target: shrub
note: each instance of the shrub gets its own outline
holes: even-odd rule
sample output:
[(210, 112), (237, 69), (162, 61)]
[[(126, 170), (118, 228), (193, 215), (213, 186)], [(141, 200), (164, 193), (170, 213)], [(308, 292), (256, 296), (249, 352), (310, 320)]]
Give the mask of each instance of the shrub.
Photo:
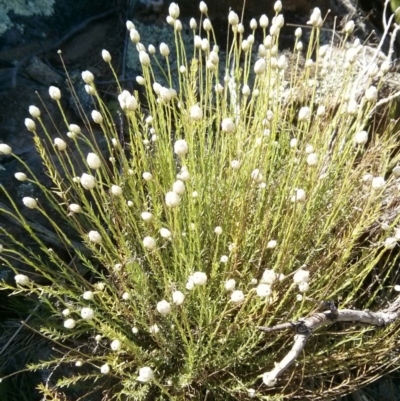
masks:
[[(303, 356), (275, 382), (269, 384), (262, 375), (286, 354), (292, 341), (293, 332), (264, 333), (256, 328), (301, 319), (316, 310), (320, 301), (334, 299), (343, 308), (380, 310), (395, 298), (396, 266), (399, 216), (391, 214), (391, 198), (398, 189), (398, 167), (391, 171), (399, 137), (388, 117), (388, 106), (378, 107), (377, 96), (384, 84), (391, 60), (362, 55), (366, 48), (357, 41), (347, 42), (354, 27), (349, 23), (338, 43), (336, 33), (331, 45), (319, 45), (322, 18), (317, 8), (310, 17), (310, 40), (303, 60), (302, 30), (296, 29), (293, 55), (278, 53), (279, 34), (284, 22), (278, 1), (270, 28), (266, 15), (251, 23), (252, 34), (246, 36), (235, 12), (229, 13), (230, 31), (226, 54), (216, 45), (212, 26), (202, 1), (200, 25), (191, 20), (195, 45), (193, 54), (187, 54), (181, 36), (178, 6), (171, 4), (169, 21), (175, 31), (175, 54), (180, 72), (169, 67), (170, 48), (162, 43), (159, 56), (146, 51), (132, 22), (127, 24), (142, 65), (141, 93), (124, 91), (112, 66), (111, 54), (104, 50), (102, 56), (116, 78), (125, 130), (121, 134), (116, 117), (98, 93), (93, 75), (88, 71), (81, 73), (95, 110), (78, 125), (64, 114), (60, 89), (51, 86), (49, 93), (64, 119), (65, 127), (45, 126), (39, 108), (30, 106), (31, 118), (25, 120), (52, 184), (50, 189), (37, 179), (29, 166), (5, 144), (0, 144), (0, 152), (18, 159), (22, 167), (15, 179), (29, 182), (41, 192), (37, 198), (14, 199), (2, 188), (10, 207), (0, 210), (24, 228), (27, 237), (19, 239), (3, 226), (2, 262), (15, 273), (15, 284), (2, 282), (2, 288), (37, 301), (47, 314), (38, 331), (56, 345), (50, 360), (30, 365), (28, 369), (57, 369), (66, 364), (70, 372), (39, 387), (46, 396), (55, 399), (63, 388), (85, 383), (87, 393), (99, 392), (106, 400), (265, 399), (291, 398), (326, 399), (347, 392), (397, 364), (396, 344), (397, 322), (379, 330), (352, 324), (339, 324), (321, 329), (310, 338)], [(44, 218), (58, 238), (50, 249), (42, 233), (32, 228), (31, 219)], [(167, 62), (163, 77), (159, 79), (152, 67), (159, 59)], [(263, 35), (257, 58), (254, 51), (256, 30)]]

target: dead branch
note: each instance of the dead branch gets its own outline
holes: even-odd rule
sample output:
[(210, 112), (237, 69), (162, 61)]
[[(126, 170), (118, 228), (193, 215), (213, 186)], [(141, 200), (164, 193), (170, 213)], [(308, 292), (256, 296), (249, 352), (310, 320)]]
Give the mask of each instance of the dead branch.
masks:
[(329, 310), (313, 314), (309, 317), (300, 319), (296, 322), (289, 322), (270, 327), (256, 327), (260, 330), (267, 332), (282, 330), (294, 329), (295, 331), (293, 347), (279, 363), (275, 363), (275, 368), (268, 372), (263, 375), (263, 380), (266, 385), (271, 386), (275, 385), (277, 379), (298, 357), (301, 352), (304, 348), (311, 333), (320, 327), (329, 325), (335, 322), (352, 322), (366, 324), (379, 327), (384, 327), (389, 325), (396, 321), (400, 316), (400, 294), (387, 308), (376, 312), (372, 312), (367, 310), (352, 310), (348, 309), (336, 310)]

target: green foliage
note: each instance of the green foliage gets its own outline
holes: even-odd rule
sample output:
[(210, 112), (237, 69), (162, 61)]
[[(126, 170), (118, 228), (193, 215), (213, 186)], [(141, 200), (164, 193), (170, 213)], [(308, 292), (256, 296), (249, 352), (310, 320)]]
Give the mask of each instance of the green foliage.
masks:
[[(46, 127), (36, 108), (29, 109), (36, 121), (26, 121), (53, 187), (47, 188), (35, 176), (30, 167), (15, 155), (28, 179), (41, 193), (38, 199), (14, 199), (2, 188), (10, 206), (0, 210), (24, 228), (28, 242), (0, 226), (5, 241), (1, 261), (15, 272), (17, 284), (1, 283), (2, 288), (40, 302), (48, 316), (36, 330), (55, 344), (51, 360), (30, 365), (31, 370), (77, 366), (61, 376), (55, 386), (40, 385), (46, 399), (63, 399), (60, 390), (89, 382), (87, 393), (103, 391), (106, 400), (178, 400), (193, 399), (232, 400), (249, 398), (249, 389), (255, 389), (255, 399), (272, 400), (296, 396), (318, 399), (347, 392), (352, 388), (343, 384), (348, 378), (356, 385), (363, 382), (370, 366), (392, 368), (399, 360), (389, 353), (396, 345), (397, 323), (380, 331), (345, 325), (315, 333), (302, 358), (272, 387), (265, 386), (260, 378), (290, 349), (293, 332), (266, 335), (255, 328), (303, 318), (316, 309), (315, 300), (336, 299), (342, 307), (379, 309), (394, 297), (396, 255), (387, 255), (396, 244), (398, 216), (387, 218), (393, 208), (389, 201), (398, 187), (396, 174), (384, 175), (397, 151), (398, 133), (393, 131), (393, 125), (377, 112), (375, 91), (384, 85), (386, 66), (370, 58), (361, 70), (356, 60), (362, 49), (347, 44), (347, 36), (331, 46), (319, 47), (320, 24), (313, 25), (305, 64), (297, 36), (293, 57), (278, 56), (279, 25), (271, 38), (263, 27), (263, 47), (256, 63), (252, 55), (252, 40), (243, 36), (235, 25), (224, 58), (222, 50), (210, 50), (215, 41), (213, 31), (200, 31), (206, 40), (188, 56), (178, 28), (175, 32), (175, 51), (181, 67), (180, 72), (165, 70), (166, 88), (159, 84), (152, 68), (155, 59), (139, 49), (143, 69), (142, 94), (125, 92), (117, 81), (125, 127), (122, 139), (114, 116), (106, 106), (88, 72), (82, 74), (96, 111), (83, 119), (82, 130), (67, 120), (56, 87), (49, 92), (58, 105), (66, 127)], [(32, 228), (25, 212), (45, 218), (60, 242), (50, 249), (43, 236)], [(29, 283), (21, 266), (29, 272)]]

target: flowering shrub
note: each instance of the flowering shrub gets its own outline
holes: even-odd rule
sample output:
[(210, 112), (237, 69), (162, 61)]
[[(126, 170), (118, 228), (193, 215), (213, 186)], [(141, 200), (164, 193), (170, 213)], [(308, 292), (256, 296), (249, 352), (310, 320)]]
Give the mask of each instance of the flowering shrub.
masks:
[[(170, 4), (168, 21), (175, 31), (175, 51), (180, 64), (179, 73), (167, 68), (163, 82), (152, 67), (158, 58), (168, 58), (173, 46), (162, 42), (158, 56), (153, 45), (147, 52), (132, 21), (127, 24), (144, 72), (137, 80), (144, 94), (127, 92), (117, 80), (118, 100), (127, 126), (122, 137), (111, 112), (97, 92), (95, 76), (87, 70), (81, 74), (88, 93), (93, 97), (93, 112), (79, 125), (66, 119), (62, 106), (62, 91), (51, 86), (50, 97), (58, 104), (66, 126), (47, 129), (37, 106), (31, 106), (25, 124), (31, 133), (53, 187), (46, 189), (23, 160), (15, 179), (33, 184), (42, 192), (38, 198), (13, 199), (2, 189), (10, 207), (1, 209), (26, 229), (27, 243), (0, 226), (4, 238), (0, 260), (15, 273), (15, 283), (1, 283), (3, 289), (37, 300), (49, 314), (39, 331), (58, 345), (50, 360), (31, 365), (29, 369), (57, 369), (65, 363), (72, 372), (40, 387), (51, 400), (65, 387), (86, 383), (89, 392), (100, 392), (104, 400), (159, 400), (210, 399), (217, 400), (290, 398), (325, 399), (341, 394), (371, 378), (379, 368), (394, 366), (400, 357), (389, 352), (395, 348), (397, 323), (381, 331), (359, 329), (350, 324), (317, 332), (310, 340), (304, 357), (272, 384), (262, 378), (287, 351), (293, 333), (281, 332), (269, 336), (255, 328), (299, 319), (317, 309), (316, 302), (332, 299), (347, 308), (381, 308), (394, 296), (396, 256), (386, 257), (397, 245), (399, 216), (387, 218), (390, 194), (397, 190), (399, 167), (389, 169), (398, 139), (392, 123), (377, 115), (377, 95), (384, 84), (391, 60), (372, 57), (360, 66), (364, 47), (358, 42), (347, 42), (355, 25), (347, 24), (341, 42), (321, 47), (319, 40), (322, 18), (317, 8), (310, 14), (310, 43), (304, 51), (301, 28), (297, 28), (292, 59), (278, 52), (279, 34), (284, 22), (279, 0), (270, 26), (267, 16), (251, 21), (250, 35), (232, 10), (229, 15), (230, 37), (226, 54), (217, 46), (205, 2), (200, 2), (201, 23), (191, 20), (195, 46), (194, 54), (186, 54), (177, 4)], [(50, 248), (20, 212), (21, 208), (47, 219), (60, 244)], [(0, 144), (0, 153), (18, 158), (6, 144)], [(102, 56), (115, 75), (110, 53), (103, 49)], [(255, 58), (256, 29), (263, 35)], [(29, 244), (37, 243), (43, 253), (39, 256)], [(103, 151), (96, 131), (102, 131)], [(84, 246), (76, 246), (76, 236)]]

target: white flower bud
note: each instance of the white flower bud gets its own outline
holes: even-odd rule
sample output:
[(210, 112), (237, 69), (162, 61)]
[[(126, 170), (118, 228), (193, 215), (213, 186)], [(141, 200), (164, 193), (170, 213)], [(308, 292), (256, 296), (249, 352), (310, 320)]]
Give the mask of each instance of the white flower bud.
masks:
[(394, 167), (392, 171), (395, 176), (398, 177), (400, 176), (400, 166), (395, 166), (397, 167)]
[(383, 73), (387, 73), (390, 69), (390, 62), (388, 61), (383, 61), (381, 65), (380, 69)]
[(18, 172), (14, 174), (14, 177), (19, 181), (25, 181), (27, 180), (27, 176), (26, 174), (21, 172)]
[(254, 169), (251, 174), (251, 178), (256, 182), (259, 183), (263, 181), (263, 176), (260, 171), (259, 169)]
[(268, 25), (269, 24), (269, 20), (267, 16), (264, 13), (260, 18), (259, 22), (261, 27), (261, 28), (265, 29)]
[(296, 189), (295, 191), (295, 195), (292, 196), (291, 199), (292, 202), (304, 202), (306, 199), (306, 194), (304, 190), (302, 189)]
[(145, 85), (145, 79), (141, 76), (137, 76), (136, 78), (136, 82), (140, 85)]
[(57, 101), (60, 100), (61, 96), (61, 92), (60, 92), (59, 88), (52, 86), (50, 86), (49, 89), (49, 94), (52, 99)]
[(123, 195), (123, 191), (121, 187), (116, 185), (112, 185), (111, 187), (111, 191), (112, 195), (117, 196), (121, 196)]
[(303, 50), (303, 44), (300, 40), (296, 45), (296, 50), (300, 52), (301, 51)]
[(311, 111), (309, 107), (302, 107), (299, 112), (299, 113), (298, 117), (299, 121), (305, 121), (310, 119), (311, 117)]
[(143, 239), (143, 245), (146, 249), (150, 250), (154, 250), (156, 247), (156, 243), (153, 237), (148, 236)]
[(325, 106), (321, 105), (317, 108), (317, 109), (316, 113), (318, 117), (320, 117), (324, 115), (326, 111)]
[(87, 71), (83, 71), (81, 75), (83, 80), (86, 84), (90, 84), (94, 82), (94, 76), (90, 71), (86, 70)]
[(238, 170), (240, 168), (240, 164), (241, 164), (239, 160), (232, 160), (231, 162), (231, 166), (234, 170)]
[(310, 166), (316, 166), (318, 163), (318, 155), (315, 153), (310, 153), (307, 158), (307, 164)]
[(322, 22), (321, 13), (320, 9), (316, 7), (313, 11), (310, 17), (310, 20), (306, 23), (313, 26), (318, 27), (322, 26)]
[(230, 258), (226, 255), (222, 255), (220, 259), (220, 262), (223, 263), (227, 263), (229, 259)]
[(131, 29), (135, 29), (135, 26), (133, 22), (129, 20), (127, 21), (126, 22), (126, 27), (128, 31), (133, 30)]
[(295, 284), (300, 284), (304, 282), (308, 282), (310, 278), (309, 273), (310, 275), (310, 272), (303, 269), (299, 269), (295, 274), (294, 273), (293, 280)]
[(166, 43), (162, 42), (160, 45), (160, 52), (162, 56), (167, 57), (169, 56), (170, 52), (168, 45)]
[(101, 114), (101, 113), (96, 110), (93, 110), (91, 113), (92, 118), (94, 122), (98, 124), (102, 124), (103, 120), (103, 118)]
[(54, 144), (58, 149), (58, 150), (62, 151), (66, 150), (67, 146), (67, 143), (63, 140), (60, 138), (55, 138), (54, 140)]
[(372, 188), (375, 190), (379, 190), (383, 189), (386, 183), (384, 177), (374, 177), (372, 180)]
[(181, 200), (181, 198), (176, 192), (170, 191), (172, 192), (168, 192), (165, 196), (165, 201), (167, 206), (172, 208), (178, 206)]
[(99, 232), (94, 230), (93, 230), (88, 233), (88, 237), (89, 241), (90, 241), (96, 244), (101, 243), (102, 239), (102, 238)]
[(215, 226), (214, 232), (215, 234), (220, 235), (221, 235), (223, 231), (222, 227), (218, 226), (216, 228)]
[(190, 116), (193, 120), (198, 121), (200, 121), (203, 117), (202, 109), (197, 105), (195, 105), (190, 108)]
[(74, 213), (78, 213), (82, 212), (82, 209), (80, 205), (73, 203), (68, 206), (68, 208), (69, 210)]
[(232, 26), (236, 26), (239, 22), (239, 18), (237, 14), (232, 10), (231, 10), (228, 15), (228, 21)]
[(184, 294), (180, 291), (174, 291), (172, 294), (172, 299), (174, 304), (179, 306), (183, 304), (185, 298)]
[(159, 232), (160, 232), (161, 237), (165, 238), (166, 239), (170, 239), (171, 237), (171, 231), (166, 228), (161, 228)]
[(175, 21), (174, 26), (174, 30), (180, 32), (182, 31), (183, 27), (181, 22), (179, 19)]
[(122, 299), (126, 301), (130, 299), (130, 294), (128, 292), (124, 292), (122, 295)]
[(69, 130), (73, 133), (77, 135), (81, 133), (81, 130), (79, 126), (75, 124), (70, 124), (69, 126)]
[(277, 14), (278, 13), (282, 10), (282, 2), (279, 0), (275, 2), (274, 5), (274, 10)]
[(201, 48), (202, 41), (200, 36), (196, 35), (195, 34), (194, 41), (194, 46), (197, 48)]
[(257, 60), (254, 65), (254, 72), (258, 75), (264, 73), (266, 69), (266, 61), (262, 58), (261, 58)]
[(355, 24), (353, 20), (351, 20), (347, 22), (345, 26), (344, 30), (346, 34), (350, 34), (353, 33), (355, 26)]
[(385, 239), (384, 244), (383, 244), (385, 248), (390, 250), (395, 248), (397, 244), (398, 239), (394, 237), (389, 237)]
[(14, 277), (16, 284), (23, 286), (25, 286), (29, 285), (30, 281), (29, 277), (25, 275), (21, 274), (18, 274)]
[(130, 37), (131, 41), (135, 43), (139, 43), (140, 41), (140, 35), (138, 31), (134, 28), (130, 30)]
[(267, 244), (267, 248), (272, 249), (276, 247), (277, 245), (277, 241), (275, 240), (270, 240)]
[(169, 14), (172, 18), (177, 19), (179, 17), (180, 11), (178, 4), (177, 4), (173, 2), (173, 3), (170, 4), (169, 9)]
[(205, 285), (207, 281), (207, 277), (206, 273), (198, 271), (194, 273), (190, 278), (194, 285), (200, 286)]
[(201, 1), (199, 5), (199, 9), (201, 13), (206, 14), (208, 12), (208, 8), (206, 3), (203, 1)]
[(245, 96), (249, 96), (251, 91), (250, 92), (250, 87), (248, 85), (244, 85), (242, 89), (242, 94)]
[(9, 146), (4, 143), (0, 143), (0, 155), (7, 155), (11, 154), (12, 151), (11, 146)]
[(247, 52), (250, 48), (250, 42), (249, 44), (248, 40), (244, 39), (242, 42), (241, 47), (244, 52)]
[(81, 309), (81, 317), (85, 320), (89, 320), (93, 319), (94, 315), (94, 313), (93, 309), (86, 307), (85, 307)]
[(146, 181), (151, 181), (153, 179), (153, 175), (149, 172), (144, 172), (142, 175), (143, 179)]
[(208, 52), (210, 50), (210, 46), (209, 42), (207, 38), (203, 38), (201, 41), (201, 48), (204, 52)]
[(163, 301), (158, 302), (156, 308), (159, 313), (164, 316), (170, 313), (171, 311), (171, 306), (169, 302), (165, 300), (161, 300)]
[(295, 31), (295, 37), (299, 39), (302, 35), (302, 30), (299, 26)]
[(137, 379), (138, 381), (146, 383), (147, 382), (151, 381), (154, 377), (154, 373), (150, 367), (143, 367), (139, 369), (139, 375)]
[(355, 99), (351, 99), (348, 101), (347, 108), (347, 113), (351, 115), (353, 115), (357, 113), (359, 108), (359, 106), (356, 100)]
[(236, 128), (234, 123), (232, 119), (230, 118), (225, 118), (222, 120), (221, 127), (221, 128), (223, 132), (232, 133), (235, 129)]
[(80, 182), (83, 187), (84, 188), (89, 190), (94, 188), (95, 184), (96, 184), (95, 177), (91, 175), (84, 173), (83, 173), (80, 179)]
[(234, 303), (238, 303), (236, 304), (242, 303), (245, 299), (244, 293), (243, 292), (239, 290), (236, 290), (231, 293), (231, 301)]
[(93, 292), (91, 291), (85, 291), (83, 294), (83, 298), (86, 300), (93, 300), (94, 296)]
[(368, 139), (368, 133), (365, 131), (360, 131), (362, 132), (358, 132), (354, 137), (354, 142), (359, 145), (364, 145), (367, 143)]
[(236, 281), (234, 279), (230, 279), (226, 281), (225, 282), (224, 286), (227, 291), (232, 291), (234, 290), (236, 285)]
[(203, 26), (204, 30), (208, 32), (209, 31), (212, 29), (212, 25), (210, 20), (207, 18), (205, 18), (203, 22)]
[(103, 49), (102, 52), (102, 56), (103, 60), (107, 63), (110, 63), (112, 59), (112, 58), (110, 54), (107, 50)]
[(269, 297), (272, 293), (271, 287), (270, 285), (265, 283), (260, 283), (256, 288), (256, 292), (257, 296), (262, 297), (260, 298), (265, 298)]
[[(31, 105), (30, 107), (29, 105), (29, 111), (30, 115), (34, 118), (39, 118), (41, 113), (39, 109), (35, 106)], [(26, 119), (25, 121), (25, 126), (26, 124)]]
[(166, 17), (166, 21), (169, 25), (174, 26), (175, 22), (175, 19), (173, 18), (169, 15)]
[(140, 51), (139, 53), (139, 57), (140, 63), (144, 66), (149, 66), (150, 64), (150, 58), (148, 54), (144, 51)]
[(375, 86), (371, 86), (366, 90), (365, 95), (365, 97), (367, 101), (371, 101), (374, 102), (377, 100), (378, 94), (377, 88)]
[(149, 212), (142, 212), (141, 215), (142, 220), (146, 222), (150, 222), (153, 218), (153, 215)]
[(30, 197), (23, 197), (23, 199), (22, 200), (25, 206), (31, 209), (34, 209), (38, 207), (37, 201), (34, 199)]
[[(35, 122), (31, 119), (30, 118), (26, 118), (24, 122), (26, 127), (29, 131), (33, 131), (32, 132), (36, 130), (36, 126)], [(31, 107), (33, 107), (32, 105)]]
[(138, 105), (137, 99), (126, 90), (125, 90), (120, 94), (118, 95), (118, 99), (121, 109), (133, 111), (137, 109)]
[(186, 141), (182, 139), (178, 140), (177, 140), (174, 145), (174, 153), (178, 155), (179, 156), (185, 156), (188, 152), (188, 145)]
[(298, 288), (300, 292), (305, 292), (309, 290), (309, 284), (307, 282), (303, 282), (298, 285)]
[(110, 346), (111, 350), (116, 351), (120, 350), (121, 346), (121, 342), (120, 341), (116, 339), (117, 340), (113, 340), (110, 344)]
[(253, 18), (252, 18), (250, 22), (250, 27), (253, 31), (257, 29), (258, 23), (257, 25), (257, 20)]
[(108, 374), (110, 371), (110, 366), (107, 364), (105, 364), (101, 366), (100, 371), (103, 374)]
[(210, 52), (208, 60), (215, 65), (218, 64), (219, 60), (219, 58), (218, 53), (213, 50), (213, 51)]
[(70, 315), (71, 313), (70, 309), (67, 308), (62, 311), (62, 315), (66, 317)]
[(277, 277), (276, 273), (271, 269), (265, 269), (264, 271), (261, 279), (260, 282), (263, 283), (271, 285), (272, 284), (276, 281)]
[(87, 158), (87, 163), (89, 167), (93, 169), (97, 169), (101, 167), (101, 161), (99, 157), (94, 153), (88, 153)]
[(73, 319), (71, 318), (64, 321), (64, 327), (68, 329), (73, 329), (76, 325), (76, 321)]
[(184, 194), (185, 190), (185, 185), (183, 181), (179, 180), (177, 180), (173, 185), (173, 192), (181, 196)]
[(192, 30), (196, 30), (197, 28), (197, 23), (195, 19), (193, 18), (191, 18), (190, 21), (190, 27)]

